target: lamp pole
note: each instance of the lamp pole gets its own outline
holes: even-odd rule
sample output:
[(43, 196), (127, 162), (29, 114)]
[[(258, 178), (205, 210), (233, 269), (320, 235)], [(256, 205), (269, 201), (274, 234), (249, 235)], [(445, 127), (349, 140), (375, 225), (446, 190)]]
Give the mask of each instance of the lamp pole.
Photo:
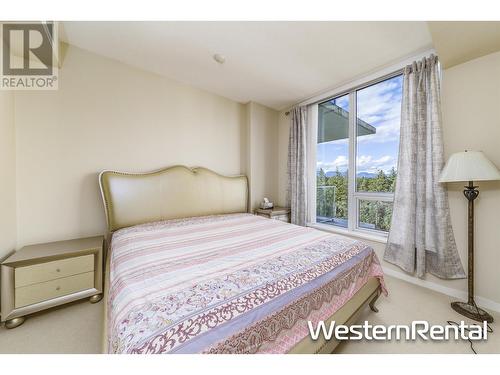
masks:
[(479, 191), (476, 186), (473, 185), (473, 181), (469, 181), (469, 184), (465, 188), (463, 193), (468, 200), (468, 305), (475, 305), (474, 296), (474, 201), (477, 197), (479, 195)]
[(468, 302), (452, 302), (451, 306), (454, 310), (463, 315), (477, 321), (486, 321), (489, 323), (493, 323), (493, 317), (487, 312), (476, 305), (474, 298), (474, 200), (478, 197), (479, 193), (478, 187), (473, 185), (473, 181), (469, 181), (468, 185), (464, 187), (464, 191), (463, 192), (468, 201)]
[(482, 322), (493, 323), (493, 317), (486, 311), (478, 307), (474, 299), (474, 200), (478, 197), (479, 193), (478, 187), (474, 185), (474, 181), (489, 181), (500, 180), (500, 173), (494, 164), (480, 151), (470, 151), (466, 150), (452, 154), (441, 172), (440, 182), (468, 182), (468, 185), (464, 187), (463, 193), (468, 202), (468, 298), (467, 302), (452, 302), (451, 307), (457, 312), (471, 319)]

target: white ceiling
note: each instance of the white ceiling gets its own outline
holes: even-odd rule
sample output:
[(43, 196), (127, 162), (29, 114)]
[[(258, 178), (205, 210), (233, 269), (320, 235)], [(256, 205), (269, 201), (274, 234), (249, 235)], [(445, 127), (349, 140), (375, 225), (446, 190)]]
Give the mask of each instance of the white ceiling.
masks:
[(496, 21), (485, 22), (457, 21), (453, 22), (447, 21), (428, 22), (433, 42), (444, 68), (448, 68), (462, 63), (500, 50), (500, 22)]
[[(223, 96), (241, 102), (254, 101), (272, 108), (280, 110), (322, 91), (333, 87), (433, 46), (426, 22), (338, 22), (63, 22), (62, 39), (70, 44)], [(227, 61), (222, 65), (216, 63), (212, 57), (215, 53), (223, 54)]]

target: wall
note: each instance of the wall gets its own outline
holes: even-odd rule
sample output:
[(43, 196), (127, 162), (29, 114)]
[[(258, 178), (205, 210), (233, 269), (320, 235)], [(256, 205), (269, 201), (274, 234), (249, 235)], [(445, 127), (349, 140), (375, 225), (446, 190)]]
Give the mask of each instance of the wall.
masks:
[(250, 184), (250, 204), (252, 209), (257, 208), (265, 196), (272, 202), (278, 201), (278, 182), (276, 178), (278, 167), (278, 112), (274, 110), (254, 102), (251, 102), (246, 105), (247, 113), (247, 165), (246, 169)]
[(245, 164), (245, 107), (241, 104), (173, 81), (70, 46), (59, 76), (59, 90), (52, 92), (15, 92), (15, 109), (17, 149), (17, 185), (18, 247), (31, 243), (93, 235), (105, 232), (105, 222), (97, 180), (98, 172), (104, 169), (132, 171), (145, 171), (176, 164), (207, 167), (224, 174), (240, 174)]
[[(500, 51), (450, 68), (443, 72), (442, 99), (444, 143), (446, 158), (452, 153), (466, 149), (481, 150), (500, 168)], [(500, 311), (500, 273), (497, 269), (500, 265), (500, 253), (499, 249), (500, 239), (500, 181), (479, 183), (481, 196), (476, 200), (475, 237), (475, 260), (476, 268), (475, 281), (477, 301)], [(449, 200), (453, 227), (457, 244), (464, 267), (467, 267), (467, 205), (462, 192), (462, 184), (448, 184)], [(436, 289), (449, 294), (462, 297), (467, 289), (467, 280), (444, 280), (428, 275), (424, 281), (412, 277), (393, 265), (382, 261), (384, 269), (389, 273), (416, 283)], [(279, 118), (279, 172), (278, 176), (279, 190), (279, 203), (284, 204), (286, 197), (286, 161), (289, 127), (289, 120), (282, 111)], [(385, 243), (364, 240), (373, 247), (381, 260), (385, 247)]]
[(0, 261), (16, 248), (17, 229), (16, 228), (16, 182), (15, 159), (15, 139), (14, 116), (14, 96), (12, 92), (4, 91), (0, 91)]
[[(443, 75), (442, 100), (445, 152), (447, 157), (452, 153), (462, 151), (466, 149), (483, 151), (488, 158), (500, 169), (500, 51), (445, 70)], [(500, 304), (500, 253), (499, 249), (500, 239), (500, 181), (477, 183), (481, 192), (475, 203), (475, 261), (476, 269), (475, 278), (476, 294), (496, 302)], [(462, 193), (463, 185), (458, 183), (448, 185), (451, 214), (455, 237), (465, 267), (467, 260), (467, 203)], [(453, 285), (466, 290), (466, 281), (460, 281)]]

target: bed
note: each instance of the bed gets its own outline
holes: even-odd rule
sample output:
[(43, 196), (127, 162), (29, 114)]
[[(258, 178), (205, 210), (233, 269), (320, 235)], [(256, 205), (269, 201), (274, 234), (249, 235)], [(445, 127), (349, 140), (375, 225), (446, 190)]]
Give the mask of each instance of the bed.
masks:
[(334, 340), (326, 341), (321, 337), (315, 341), (310, 338), (307, 322), (330, 321), (345, 324), (354, 322), (361, 310), (368, 305), (375, 311), (374, 302), (384, 290), (382, 270), (373, 249), (362, 242), (345, 237), (248, 214), (248, 184), (245, 176), (223, 176), (207, 169), (175, 166), (150, 173), (136, 174), (107, 171), (101, 173), (99, 178), (109, 232), (105, 272), (105, 325), (103, 337), (103, 352), (108, 353), (331, 353), (338, 343)]

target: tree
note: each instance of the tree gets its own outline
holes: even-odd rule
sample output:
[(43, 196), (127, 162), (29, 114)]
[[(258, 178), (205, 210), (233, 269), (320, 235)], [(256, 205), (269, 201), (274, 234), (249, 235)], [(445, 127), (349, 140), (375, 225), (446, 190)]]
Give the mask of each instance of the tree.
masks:
[[(330, 218), (347, 219), (348, 215), (348, 170), (344, 173), (340, 172), (337, 168), (333, 176), (328, 177), (322, 167), (317, 173), (317, 217)], [(390, 227), (392, 212), (392, 203), (380, 201), (361, 200), (359, 210), (359, 219), (361, 224), (369, 225), (374, 227), (374, 229), (388, 231)], [(394, 192), (397, 174), (394, 167), (386, 174), (383, 170), (379, 170), (375, 177), (361, 176), (356, 178), (357, 191), (376, 192)]]

